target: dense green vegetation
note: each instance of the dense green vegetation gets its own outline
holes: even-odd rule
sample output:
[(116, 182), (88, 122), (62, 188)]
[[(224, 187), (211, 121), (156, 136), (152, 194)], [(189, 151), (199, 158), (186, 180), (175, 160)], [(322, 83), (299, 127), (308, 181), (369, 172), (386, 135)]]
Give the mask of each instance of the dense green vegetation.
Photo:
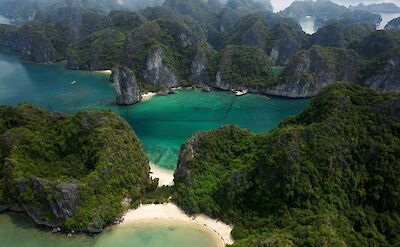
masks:
[[(230, 90), (236, 87), (249, 87), (252, 92), (292, 97), (312, 97), (323, 87), (337, 80), (356, 82), (383, 91), (398, 90), (397, 76), (386, 72), (390, 58), (389, 49), (394, 55), (399, 48), (398, 31), (376, 31), (376, 23), (380, 21), (380, 16), (369, 12), (349, 9), (328, 1), (296, 1), (290, 7), (278, 14), (266, 11), (270, 8), (268, 3), (264, 4), (251, 0), (209, 1), (187, 0), (166, 0), (163, 5), (130, 12), (120, 10), (110, 5), (109, 1), (101, 1), (96, 4), (108, 6), (104, 12), (96, 7), (88, 8), (89, 3), (53, 6), (51, 11), (39, 11), (34, 21), (20, 28), (0, 25), (0, 48), (5, 47), (19, 53), (23, 59), (38, 62), (51, 62), (68, 59), (67, 68), (77, 70), (102, 70), (125, 66), (132, 70), (139, 84), (141, 91), (157, 91), (172, 87), (194, 85), (202, 87)], [(314, 35), (305, 34), (295, 20), (309, 15), (314, 16), (322, 26)], [(298, 59), (305, 54), (311, 53), (316, 45), (328, 48), (327, 51), (336, 51), (331, 48), (347, 49), (344, 53), (319, 56), (320, 60), (310, 61)], [(284, 75), (271, 73), (271, 66), (287, 66)], [(350, 62), (343, 63), (350, 55), (354, 55)], [(359, 65), (359, 54), (362, 58), (362, 66)], [(354, 66), (345, 67), (355, 61)], [(302, 66), (309, 64), (316, 66)]]
[(342, 22), (334, 22), (319, 29), (311, 38), (311, 42), (313, 45), (317, 45), (329, 47), (348, 47), (354, 43), (359, 42), (372, 33), (376, 30), (376, 26), (372, 23), (350, 24), (346, 24)]
[(93, 34), (89, 36), (81, 42), (76, 45), (71, 47), (68, 53), (69, 60), (68, 62), (73, 65), (69, 66), (72, 68), (75, 66), (80, 69), (83, 69), (91, 71), (94, 70), (103, 70), (110, 69), (114, 68), (116, 64), (119, 64), (122, 56), (122, 49), (125, 42), (125, 34), (117, 29), (110, 29), (104, 29)]
[(234, 126), (229, 126), (196, 135), (182, 147), (178, 168), (175, 174), (175, 201), (189, 213), (204, 213), (235, 224), (232, 234), (236, 240), (235, 246), (395, 246), (400, 240), (399, 194), (400, 164), (400, 94), (380, 94), (353, 84), (338, 83), (323, 90), (299, 116), (287, 118), (279, 127), (264, 135), (255, 135)]
[[(110, 111), (91, 111), (81, 112), (71, 116), (65, 116), (58, 113), (50, 113), (37, 107), (26, 104), (22, 104), (16, 107), (6, 106), (0, 106), (0, 185), (0, 207), (8, 208), (17, 206), (30, 215), (37, 223), (53, 226), (57, 225), (69, 229), (93, 232), (101, 231), (104, 226), (113, 222), (129, 207), (137, 205), (144, 193), (153, 190), (157, 185), (156, 181), (152, 182), (149, 177), (149, 165), (141, 144), (127, 123)], [(124, 198), (131, 198), (126, 203), (122, 203)]]
[(235, 86), (236, 87), (251, 87), (249, 88), (267, 87), (269, 83), (273, 83), (272, 65), (264, 51), (256, 47), (238, 46), (227, 46), (218, 56), (216, 59), (216, 66), (217, 70), (221, 75), (223, 81)]

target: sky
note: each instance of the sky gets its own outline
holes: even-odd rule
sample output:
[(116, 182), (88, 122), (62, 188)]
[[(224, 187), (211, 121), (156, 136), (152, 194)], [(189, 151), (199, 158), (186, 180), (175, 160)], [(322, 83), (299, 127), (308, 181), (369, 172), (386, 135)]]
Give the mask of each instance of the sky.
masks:
[[(360, 3), (368, 4), (375, 3), (390, 2), (395, 3), (400, 6), (400, 0), (333, 0), (333, 2), (336, 2), (343, 5), (356, 5)], [(274, 12), (278, 12), (284, 9), (290, 5), (295, 0), (271, 0), (271, 2), (274, 8)]]

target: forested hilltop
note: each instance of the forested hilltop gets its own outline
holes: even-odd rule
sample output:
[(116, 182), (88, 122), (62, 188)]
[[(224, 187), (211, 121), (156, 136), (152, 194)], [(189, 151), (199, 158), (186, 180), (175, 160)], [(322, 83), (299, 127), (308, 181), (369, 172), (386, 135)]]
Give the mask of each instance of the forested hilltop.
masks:
[(148, 159), (144, 153), (142, 145), (127, 123), (115, 114), (109, 111), (84, 111), (71, 116), (67, 116), (57, 113), (51, 113), (26, 103), (15, 107), (9, 106), (0, 106), (0, 212), (6, 210), (26, 212), (37, 224), (53, 227), (61, 227), (64, 231), (68, 230), (81, 231), (92, 233), (101, 232), (106, 225), (112, 224), (128, 209), (137, 205), (145, 193), (157, 187), (157, 181), (152, 181), (149, 177), (149, 170)]
[[(306, 2), (296, 2), (284, 11), (277, 14), (270, 12), (270, 5), (250, 0), (229, 0), (222, 3), (216, 0), (203, 1), (193, 0), (166, 0), (162, 6), (151, 7), (135, 11), (113, 11), (103, 12), (78, 5), (61, 6), (49, 12), (39, 11), (35, 16), (35, 20), (21, 27), (0, 24), (0, 47), (18, 52), (24, 60), (39, 62), (53, 62), (67, 59), (67, 68), (77, 70), (114, 70), (113, 79), (116, 85), (118, 96), (120, 104), (131, 104), (139, 101), (141, 92), (164, 90), (178, 86), (194, 86), (227, 90), (247, 89), (249, 92), (290, 97), (313, 97), (324, 87), (340, 80), (353, 82), (380, 91), (400, 91), (398, 54), (399, 50), (399, 31), (389, 25), (390, 30), (376, 31), (376, 23), (380, 21), (380, 16), (367, 11), (351, 10), (328, 1)], [(319, 21), (320, 29), (313, 35), (305, 34), (296, 20), (305, 15), (314, 15)]]
[(263, 135), (254, 135), (233, 125), (195, 135), (182, 147), (177, 169), (175, 173), (175, 201), (189, 213), (205, 213), (235, 225), (232, 233), (235, 240), (234, 246), (396, 246), (400, 241), (400, 192), (400, 94), (380, 94), (354, 84), (338, 83), (323, 89), (300, 116), (287, 118), (279, 127)]

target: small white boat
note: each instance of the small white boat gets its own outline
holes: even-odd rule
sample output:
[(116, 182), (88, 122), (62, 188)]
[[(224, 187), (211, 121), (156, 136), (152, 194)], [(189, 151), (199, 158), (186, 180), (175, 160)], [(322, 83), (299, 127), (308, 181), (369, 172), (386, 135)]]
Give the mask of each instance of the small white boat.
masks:
[(246, 89), (242, 90), (237, 90), (233, 93), (237, 96), (242, 96), (247, 94), (248, 92), (248, 90)]
[(74, 80), (72, 82), (71, 80), (71, 85), (74, 85), (78, 83), (76, 82), (78, 81)]

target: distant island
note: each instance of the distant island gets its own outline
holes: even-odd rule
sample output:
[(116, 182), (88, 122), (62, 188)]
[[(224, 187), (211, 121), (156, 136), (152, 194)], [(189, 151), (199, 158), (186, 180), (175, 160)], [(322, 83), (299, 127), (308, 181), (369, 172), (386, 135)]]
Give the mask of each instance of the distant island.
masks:
[(400, 13), (400, 6), (397, 5), (393, 3), (377, 3), (366, 5), (363, 4), (363, 3), (359, 3), (361, 4), (355, 6), (351, 6), (348, 8), (355, 10), (361, 10), (373, 12), (384, 13)]

